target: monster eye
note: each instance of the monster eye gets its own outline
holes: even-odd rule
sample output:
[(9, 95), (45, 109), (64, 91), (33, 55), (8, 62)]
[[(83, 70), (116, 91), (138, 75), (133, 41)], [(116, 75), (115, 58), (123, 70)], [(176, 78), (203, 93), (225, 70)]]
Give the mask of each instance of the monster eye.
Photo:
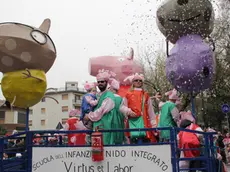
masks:
[(175, 76), (175, 72), (173, 71), (171, 71), (169, 75), (169, 78), (171, 82), (174, 80)]
[(159, 16), (158, 18), (159, 22), (163, 27), (165, 23), (165, 22), (163, 17)]
[(211, 9), (209, 7), (204, 13), (204, 20), (208, 22), (209, 21), (210, 21), (212, 13)]
[(122, 58), (117, 59), (121, 62), (122, 62), (126, 59)]
[(47, 40), (46, 35), (41, 32), (42, 31), (37, 30), (33, 30), (31, 33), (32, 38), (38, 43), (43, 45), (44, 44), (48, 41)]
[(203, 67), (203, 74), (206, 79), (208, 77), (210, 72), (209, 73), (209, 68), (207, 67)]
[(188, 2), (188, 0), (177, 0), (178, 5), (186, 5)]

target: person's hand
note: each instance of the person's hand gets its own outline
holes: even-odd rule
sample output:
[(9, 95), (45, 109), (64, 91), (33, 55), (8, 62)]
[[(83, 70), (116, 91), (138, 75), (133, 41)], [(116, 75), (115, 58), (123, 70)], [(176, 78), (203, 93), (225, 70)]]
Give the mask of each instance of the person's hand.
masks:
[(137, 117), (136, 113), (132, 111), (130, 111), (129, 113), (128, 111), (128, 116), (133, 117)]
[(155, 120), (153, 120), (149, 123), (151, 123), (152, 128), (157, 128), (157, 125)]
[(158, 125), (154, 124), (153, 123), (152, 128), (157, 128), (157, 126)]
[(222, 156), (218, 153), (217, 154), (217, 158), (218, 160), (222, 160)]
[(84, 118), (85, 121), (89, 121), (89, 118), (87, 113)]

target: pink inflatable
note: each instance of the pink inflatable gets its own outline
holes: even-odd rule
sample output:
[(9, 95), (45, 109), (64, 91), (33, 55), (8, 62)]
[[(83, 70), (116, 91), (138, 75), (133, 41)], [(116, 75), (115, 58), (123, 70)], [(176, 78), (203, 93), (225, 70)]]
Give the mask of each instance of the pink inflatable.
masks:
[(141, 65), (136, 62), (133, 57), (134, 57), (134, 53), (132, 47), (131, 49), (130, 56), (125, 57), (123, 56), (104, 56), (94, 57), (90, 58), (89, 63), (89, 71), (90, 75), (95, 76), (97, 75), (99, 70), (102, 69), (109, 70), (115, 73), (116, 73), (116, 75), (115, 79), (117, 79), (120, 83), (121, 86), (120, 87), (119, 93), (122, 97), (125, 93), (125, 90), (127, 90), (131, 84), (129, 81), (124, 82), (124, 80), (126, 77), (131, 75), (135, 73), (143, 73), (143, 71)]

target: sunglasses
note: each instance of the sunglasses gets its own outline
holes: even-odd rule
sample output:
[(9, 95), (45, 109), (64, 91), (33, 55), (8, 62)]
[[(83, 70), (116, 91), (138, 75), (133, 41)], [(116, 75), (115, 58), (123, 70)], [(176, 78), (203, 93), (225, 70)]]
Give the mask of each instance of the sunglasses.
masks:
[(142, 82), (142, 80), (134, 80), (134, 82)]
[(98, 81), (97, 83), (99, 84), (100, 83), (105, 83), (105, 81)]

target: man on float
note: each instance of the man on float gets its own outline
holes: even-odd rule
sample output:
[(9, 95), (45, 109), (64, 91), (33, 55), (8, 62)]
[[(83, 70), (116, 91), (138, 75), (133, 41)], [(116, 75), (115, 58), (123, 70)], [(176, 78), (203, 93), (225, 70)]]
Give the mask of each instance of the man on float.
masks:
[[(81, 130), (86, 130), (86, 129), (83, 124), (80, 120), (80, 111), (78, 109), (74, 109), (69, 112), (69, 118), (66, 123), (64, 129), (68, 131)], [(85, 133), (70, 133), (72, 134), (68, 134), (68, 145), (72, 146), (75, 145), (84, 145), (85, 143)]]
[[(142, 74), (137, 73), (133, 75), (126, 78), (125, 80), (129, 80), (132, 84), (131, 88), (130, 89), (127, 93), (124, 99), (125, 104), (134, 112), (135, 112), (136, 116), (129, 116), (128, 121), (128, 126), (130, 129), (145, 128), (149, 128), (156, 127), (156, 121), (155, 114), (153, 109), (152, 102), (149, 95), (146, 91), (143, 90), (143, 84), (144, 78)], [(137, 132), (130, 132), (130, 141), (135, 144), (139, 142), (143, 142), (145, 143), (152, 142), (156, 142), (156, 139), (153, 132), (151, 131), (146, 131), (148, 132), (143, 131)]]
[[(115, 109), (117, 110), (117, 114), (115, 118), (115, 120), (118, 125), (117, 127), (116, 125), (116, 129), (125, 129), (125, 118), (127, 118), (129, 116), (134, 116), (136, 115), (131, 109), (126, 106), (125, 105), (122, 97), (120, 97), (117, 93), (120, 87), (120, 83), (116, 80), (113, 78), (112, 77), (109, 81), (109, 86), (110, 84), (109, 90), (114, 93), (115, 99)], [(125, 133), (123, 132), (117, 132), (116, 134), (115, 132), (116, 138), (116, 144), (128, 143), (127, 142), (127, 138), (126, 140)]]
[[(96, 107), (93, 112), (91, 112), (85, 116), (84, 120), (89, 120), (93, 122), (93, 128), (94, 130), (98, 128), (106, 130), (115, 129), (114, 127), (118, 125), (119, 124), (114, 124), (114, 119), (116, 116), (115, 101), (115, 97), (113, 93), (107, 89), (109, 78), (111, 77), (111, 73), (109, 71), (105, 70), (101, 69), (103, 70), (99, 70), (99, 72), (97, 76), (96, 75), (99, 90), (100, 90), (98, 103)], [(104, 132), (103, 135), (103, 141), (105, 145), (111, 144), (115, 144), (115, 138), (116, 140), (114, 133), (110, 132)]]
[[(165, 103), (162, 107), (160, 114), (160, 118), (158, 126), (163, 127), (177, 127), (177, 125), (180, 119), (180, 115), (178, 110), (176, 106), (176, 101), (180, 99), (179, 98), (177, 95), (177, 91), (174, 89), (170, 91), (165, 94), (167, 95), (169, 100), (165, 102)], [(164, 142), (168, 142), (170, 138), (170, 130), (161, 130), (160, 133), (160, 141)]]

